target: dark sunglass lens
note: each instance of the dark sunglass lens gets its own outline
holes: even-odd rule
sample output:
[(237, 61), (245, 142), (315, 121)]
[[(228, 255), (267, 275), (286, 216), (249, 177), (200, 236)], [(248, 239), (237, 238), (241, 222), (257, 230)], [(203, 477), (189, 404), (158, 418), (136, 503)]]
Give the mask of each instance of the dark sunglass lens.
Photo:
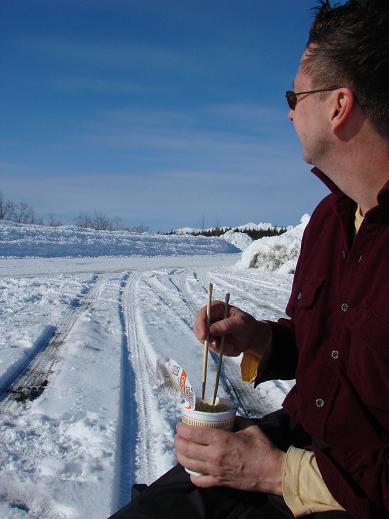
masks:
[(293, 91), (287, 91), (285, 95), (288, 105), (291, 110), (294, 110), (296, 105), (297, 99), (297, 97)]

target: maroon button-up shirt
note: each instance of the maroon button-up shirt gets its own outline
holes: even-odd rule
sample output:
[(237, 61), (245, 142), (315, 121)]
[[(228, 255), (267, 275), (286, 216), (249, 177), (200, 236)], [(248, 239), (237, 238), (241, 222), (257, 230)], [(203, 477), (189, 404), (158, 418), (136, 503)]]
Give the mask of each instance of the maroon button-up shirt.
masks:
[[(260, 381), (271, 378), (296, 379), (296, 385), (286, 397), (283, 406), (293, 418), (321, 447), (306, 446), (314, 451), (322, 476), (335, 499), (356, 519), (389, 518), (389, 181), (378, 194), (378, 205), (367, 213), (358, 233), (354, 238), (354, 218), (356, 204), (333, 185), (333, 192), (320, 203), (314, 212), (304, 234), (290, 299), (286, 311), (290, 319), (282, 319), (272, 324), (273, 336), (273, 349), (268, 370)], [(313, 171), (321, 177), (320, 171)]]

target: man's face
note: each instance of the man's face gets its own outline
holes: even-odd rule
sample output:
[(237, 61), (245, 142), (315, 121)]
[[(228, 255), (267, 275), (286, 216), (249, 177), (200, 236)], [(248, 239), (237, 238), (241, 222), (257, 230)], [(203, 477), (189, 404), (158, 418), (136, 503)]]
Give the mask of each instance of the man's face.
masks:
[[(314, 165), (320, 167), (324, 155), (328, 148), (329, 143), (328, 138), (329, 123), (328, 116), (328, 112), (324, 98), (318, 93), (312, 94), (305, 94), (298, 96), (297, 104), (294, 110), (289, 110), (288, 117), (293, 124), (302, 146), (303, 158), (306, 162)], [(306, 55), (306, 51), (303, 55), (293, 83), (293, 90), (296, 92), (308, 91), (324, 87), (325, 89), (326, 85), (313, 85), (311, 79), (303, 69), (302, 64)]]

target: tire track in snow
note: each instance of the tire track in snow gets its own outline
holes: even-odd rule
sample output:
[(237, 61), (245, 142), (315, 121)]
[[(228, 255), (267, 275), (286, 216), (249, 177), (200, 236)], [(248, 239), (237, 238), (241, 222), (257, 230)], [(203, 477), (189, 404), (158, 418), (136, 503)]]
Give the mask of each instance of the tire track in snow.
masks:
[[(164, 306), (167, 306), (171, 312), (175, 315), (178, 320), (191, 330), (193, 323), (193, 310), (192, 305), (181, 296), (180, 293), (178, 298), (174, 293), (172, 295), (172, 290), (159, 281), (156, 277), (149, 277), (143, 279), (143, 283), (148, 287)], [(187, 308), (184, 312), (180, 312), (177, 308), (182, 307), (183, 302)], [(171, 283), (171, 278), (168, 279)]]
[(259, 309), (263, 309), (266, 311), (270, 311), (274, 313), (280, 314), (284, 314), (283, 308), (276, 304), (265, 302), (252, 295), (248, 292), (242, 288), (238, 287), (232, 283), (220, 277), (219, 275), (212, 273), (212, 278), (216, 280), (216, 284), (217, 284), (221, 287), (225, 287), (227, 291), (231, 291), (231, 295), (235, 295), (239, 296), (244, 300), (252, 302)]
[(188, 277), (185, 275), (189, 273), (193, 275), (193, 279), (198, 280), (197, 273), (189, 269), (183, 270), (172, 272), (172, 276), (170, 279), (171, 284), (173, 285), (179, 294), (186, 303), (190, 309), (190, 310), (193, 315), (193, 324), (197, 311), (201, 308), (201, 304), (195, 303), (193, 295), (190, 292), (187, 285), (188, 281)]
[(131, 487), (134, 482), (135, 455), (137, 431), (137, 410), (135, 396), (135, 373), (130, 361), (129, 329), (130, 325), (127, 314), (128, 309), (125, 303), (125, 291), (133, 290), (133, 286), (138, 276), (134, 274), (125, 273), (122, 278), (120, 285), (118, 306), (119, 318), (121, 325), (121, 373), (119, 407), (119, 415), (117, 439), (117, 447), (115, 473), (115, 483), (116, 495), (114, 495), (113, 509), (119, 509), (129, 502), (131, 497)]
[(237, 272), (229, 272), (224, 274), (224, 278), (228, 279), (232, 282), (237, 282), (247, 284), (251, 287), (258, 287), (262, 289), (269, 289), (277, 293), (283, 293), (287, 297), (289, 297), (291, 286), (291, 277), (284, 275), (279, 274), (279, 279), (278, 277), (276, 286), (274, 277), (276, 273), (272, 272), (269, 277), (270, 272), (264, 271), (256, 271), (260, 274), (259, 278), (257, 274), (250, 277), (241, 275)]
[[(41, 378), (55, 374), (54, 365), (59, 359), (60, 348), (85, 312), (89, 311), (95, 304), (107, 281), (101, 276), (95, 275), (91, 280), (87, 289), (80, 295), (71, 308), (67, 310), (64, 317), (54, 332), (52, 339), (45, 343), (42, 338), (42, 349), (34, 354), (33, 358), (29, 360), (28, 365), (19, 369), (14, 383), (11, 388), (21, 389), (24, 395), (28, 391), (37, 387)], [(54, 509), (57, 503), (51, 503), (47, 495), (43, 492), (31, 492), (31, 483), (27, 481), (27, 491), (21, 493), (18, 486), (14, 489), (4, 489), (0, 495), (0, 500), (8, 504), (10, 510), (14, 509), (16, 513), (20, 512), (32, 519), (63, 519), (71, 516), (66, 513)], [(46, 454), (44, 449), (40, 450), (36, 439), (27, 436), (22, 448), (32, 451), (41, 456)], [(4, 399), (0, 404), (0, 411), (8, 411), (12, 402), (23, 400), (19, 398), (19, 393), (7, 393)], [(22, 416), (26, 408), (22, 406), (12, 408), (11, 413), (14, 417), (18, 415)], [(45, 443), (48, 437), (39, 430), (39, 442)], [(44, 388), (49, 385), (50, 379)], [(40, 395), (33, 395), (35, 398)], [(29, 410), (27, 407), (27, 415)]]
[(24, 402), (28, 400), (33, 400), (41, 395), (49, 383), (49, 378), (53, 373), (54, 365), (58, 359), (60, 347), (70, 332), (78, 318), (93, 305), (97, 292), (100, 288), (101, 278), (97, 275), (93, 277), (87, 290), (74, 302), (72, 307), (68, 309), (60, 323), (56, 327), (52, 326), (48, 326), (45, 331), (37, 341), (33, 350), (13, 371), (0, 387), (0, 412), (4, 412), (13, 402)]
[(145, 275), (138, 272), (129, 277), (125, 277), (122, 282), (121, 292), (120, 317), (123, 327), (122, 350), (122, 366), (120, 426), (116, 472), (119, 490), (115, 504), (122, 506), (130, 500), (131, 486), (134, 482), (150, 483), (159, 476), (160, 459), (166, 446), (163, 442), (164, 417), (154, 385), (153, 375), (155, 370), (150, 361), (147, 341), (142, 330), (142, 319), (139, 309), (139, 287)]

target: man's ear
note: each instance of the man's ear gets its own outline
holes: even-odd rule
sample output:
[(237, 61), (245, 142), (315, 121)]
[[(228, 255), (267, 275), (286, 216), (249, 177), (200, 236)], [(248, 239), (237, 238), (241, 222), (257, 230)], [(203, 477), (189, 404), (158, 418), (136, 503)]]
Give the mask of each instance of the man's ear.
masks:
[(352, 91), (348, 88), (343, 87), (333, 92), (332, 98), (332, 102), (330, 114), (330, 120), (334, 133), (336, 133), (344, 128), (346, 122), (350, 121), (350, 117), (355, 104), (355, 97)]

